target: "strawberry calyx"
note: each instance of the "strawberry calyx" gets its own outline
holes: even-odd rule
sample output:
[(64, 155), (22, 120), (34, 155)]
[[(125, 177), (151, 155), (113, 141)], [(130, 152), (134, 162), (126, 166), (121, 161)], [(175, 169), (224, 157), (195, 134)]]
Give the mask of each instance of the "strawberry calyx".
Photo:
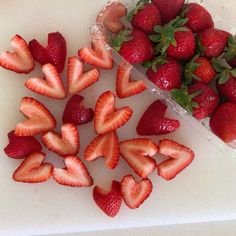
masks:
[(228, 47), (225, 48), (225, 52), (223, 56), (227, 61), (229, 61), (233, 59), (236, 55), (236, 35), (234, 36), (230, 36), (228, 39)]
[(151, 61), (147, 61), (142, 64), (144, 67), (149, 68), (153, 68), (151, 69), (155, 72), (157, 72), (158, 68), (158, 66), (168, 63), (168, 60), (165, 55), (163, 56), (159, 56), (155, 58)]
[(136, 6), (131, 12), (130, 10), (130, 14), (129, 12), (127, 16), (128, 21), (131, 21), (134, 15), (136, 15), (138, 11), (139, 10), (143, 8), (145, 4), (149, 3), (151, 1), (149, 0), (140, 0), (136, 5)]
[(123, 42), (127, 42), (133, 39), (132, 35), (131, 37), (132, 29), (125, 29), (125, 30), (119, 33), (119, 35), (112, 40), (112, 47), (118, 52), (120, 49), (123, 43)]

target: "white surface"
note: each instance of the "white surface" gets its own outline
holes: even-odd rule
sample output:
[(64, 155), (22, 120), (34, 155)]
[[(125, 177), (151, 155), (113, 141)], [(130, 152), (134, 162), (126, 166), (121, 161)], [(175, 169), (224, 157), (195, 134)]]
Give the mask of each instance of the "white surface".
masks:
[[(44, 184), (29, 185), (12, 182), (11, 175), (20, 162), (7, 158), (2, 150), (7, 143), (6, 135), (9, 130), (14, 129), (15, 124), (24, 118), (19, 112), (20, 99), (24, 96), (29, 95), (39, 99), (55, 114), (59, 121), (64, 107), (62, 103), (45, 98), (27, 91), (23, 85), (25, 76), (20, 75), (0, 69), (0, 86), (2, 90), (0, 97), (1, 114), (0, 119), (0, 146), (1, 150), (0, 169), (0, 235), (26, 235), (71, 232), (125, 228), (206, 221), (236, 219), (236, 191), (235, 187), (236, 169), (236, 160), (231, 157), (221, 153), (209, 145), (205, 139), (183, 123), (180, 130), (172, 135), (166, 136), (191, 147), (196, 152), (196, 159), (190, 167), (171, 182), (164, 181), (154, 172), (151, 177), (154, 187), (153, 193), (146, 203), (139, 209), (134, 211), (130, 210), (123, 204), (119, 215), (114, 219), (107, 218), (96, 206), (92, 199), (91, 189), (67, 188), (58, 185), (52, 180)], [(87, 1), (83, 0), (57, 1), (40, 0), (22, 1), (11, 0), (6, 2), (1, 0), (0, 9), (0, 32), (1, 36), (0, 51), (10, 49), (9, 40), (16, 32), (29, 41), (32, 37), (46, 42), (47, 32), (60, 31), (66, 37), (68, 44), (68, 55), (76, 55), (78, 49), (88, 43), (88, 28), (98, 9), (102, 7), (106, 0)], [(139, 96), (117, 102), (121, 104), (131, 104), (135, 111), (135, 115), (128, 125), (118, 131), (119, 136), (121, 140), (134, 137), (135, 132), (134, 125), (147, 105), (156, 98), (147, 92)], [(96, 184), (107, 186), (112, 179), (121, 179), (123, 175), (132, 172), (122, 159), (118, 169), (113, 172), (105, 169), (103, 159), (91, 164), (87, 165), (93, 176)], [(115, 70), (111, 72), (103, 72), (99, 83), (82, 93), (86, 98), (86, 104), (93, 106), (98, 95), (107, 88), (114, 89)], [(82, 158), (83, 149), (93, 137), (92, 124), (79, 128), (82, 141), (82, 148), (79, 156)], [(62, 164), (60, 159), (48, 152), (48, 159), (58, 166)], [(39, 70), (32, 73), (35, 75), (39, 75)]]

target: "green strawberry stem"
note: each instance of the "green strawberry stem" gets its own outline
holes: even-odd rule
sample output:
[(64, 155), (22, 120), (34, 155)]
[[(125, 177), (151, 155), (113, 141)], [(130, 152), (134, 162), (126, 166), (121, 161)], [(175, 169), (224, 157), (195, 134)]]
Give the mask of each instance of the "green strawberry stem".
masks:
[(118, 53), (120, 49), (123, 42), (127, 42), (131, 40), (132, 40), (133, 37), (131, 36), (132, 30), (130, 29), (125, 29), (124, 31), (120, 32), (118, 36), (115, 37), (112, 41), (112, 46)]
[(136, 14), (138, 11), (139, 10), (143, 8), (145, 4), (149, 3), (151, 1), (149, 0), (140, 0), (136, 5), (136, 7), (128, 13), (127, 18), (129, 22), (131, 21), (134, 15), (136, 15)]
[(225, 48), (225, 52), (223, 56), (227, 61), (229, 61), (233, 59), (236, 55), (236, 35), (234, 36), (230, 36), (228, 40), (228, 47)]

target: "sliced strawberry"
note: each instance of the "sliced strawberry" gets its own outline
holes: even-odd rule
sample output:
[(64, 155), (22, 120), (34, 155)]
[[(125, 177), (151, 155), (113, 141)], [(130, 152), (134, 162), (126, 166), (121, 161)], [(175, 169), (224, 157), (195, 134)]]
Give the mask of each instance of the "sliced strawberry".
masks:
[(53, 177), (55, 181), (62, 185), (74, 187), (88, 187), (92, 185), (93, 185), (93, 180), (88, 171), (86, 167), (80, 159), (74, 156), (67, 156), (64, 160), (66, 167), (63, 169), (58, 168), (54, 168), (53, 173)]
[(138, 94), (142, 92), (146, 89), (146, 86), (144, 82), (140, 80), (136, 81), (131, 81), (131, 77), (130, 75), (132, 67), (130, 64), (126, 63), (122, 63), (119, 67), (117, 72), (116, 89), (117, 96), (120, 98), (124, 98), (132, 96)]
[(67, 103), (63, 114), (63, 123), (72, 123), (76, 125), (76, 126), (88, 123), (92, 121), (94, 116), (94, 112), (92, 108), (85, 108), (82, 104), (82, 102), (84, 99), (85, 98), (79, 95), (74, 95), (76, 96), (71, 97)]
[(38, 140), (31, 136), (24, 136), (20, 137), (15, 135), (15, 131), (10, 131), (12, 132), (8, 133), (9, 143), (4, 149), (4, 152), (10, 157), (15, 159), (19, 159), (24, 158), (29, 155), (36, 152), (40, 152), (42, 149), (42, 147)]
[(112, 181), (112, 183), (111, 187), (109, 191), (107, 191), (96, 185), (93, 191), (93, 196), (94, 200), (98, 206), (104, 213), (110, 217), (115, 217), (118, 213), (120, 209), (122, 202), (121, 188), (120, 183), (116, 181)]
[(68, 60), (68, 67), (67, 76), (68, 90), (69, 94), (70, 94), (74, 95), (79, 93), (80, 92), (93, 84), (99, 79), (100, 73), (98, 69), (93, 69), (86, 72), (84, 72), (83, 64), (75, 55), (74, 57), (70, 57)]
[(12, 52), (6, 51), (1, 53), (0, 56), (0, 66), (8, 70), (15, 71), (13, 72), (27, 74), (33, 70), (35, 66), (34, 60), (27, 44), (24, 39), (20, 36), (19, 35), (15, 35), (11, 40), (11, 44), (12, 48), (16, 51)]
[(47, 181), (51, 176), (52, 174), (53, 169), (53, 165), (49, 163), (43, 163), (46, 157), (44, 153), (35, 153), (28, 156), (20, 165), (15, 171), (13, 174), (13, 179), (18, 182), (33, 183), (38, 183)]
[(148, 179), (143, 179), (140, 181), (138, 183), (132, 175), (128, 175), (124, 177), (123, 178), (121, 182), (121, 190), (123, 198), (127, 206), (132, 209), (138, 208), (149, 196), (151, 194), (153, 186), (152, 187), (152, 182)]
[(79, 141), (79, 134), (76, 126), (72, 124), (63, 124), (61, 128), (61, 135), (52, 131), (50, 131), (44, 134), (41, 139), (42, 139), (43, 144), (51, 151), (56, 153), (61, 156), (64, 157), (68, 155), (76, 155), (79, 151), (80, 144)]
[(37, 78), (31, 78), (26, 81), (25, 84), (26, 87), (36, 93), (53, 98), (60, 99), (64, 99), (66, 96), (66, 92), (60, 76), (58, 73), (56, 68), (51, 64), (46, 64), (42, 66), (42, 70), (45, 76), (45, 79)]
[(106, 166), (111, 169), (113, 169), (118, 165), (119, 159), (119, 142), (118, 137), (115, 131), (114, 131), (98, 136), (87, 146), (85, 150), (84, 155), (85, 160), (89, 161), (93, 161), (97, 159), (99, 157), (104, 157), (106, 160)]
[(128, 164), (140, 177), (145, 178), (150, 174), (153, 172), (156, 167), (156, 163), (154, 159), (150, 157), (153, 156), (158, 152), (158, 147), (149, 139), (134, 139), (130, 140), (124, 141), (120, 143), (120, 153), (121, 155)]
[(165, 140), (161, 140), (159, 144), (159, 153), (164, 156), (169, 158), (169, 159), (157, 165), (158, 174), (162, 177), (167, 180), (170, 180), (174, 178), (193, 161), (194, 157), (194, 152), (190, 149), (182, 145), (170, 140), (166, 139)]
[(133, 112), (130, 107), (127, 106), (122, 108), (116, 109), (115, 104), (115, 95), (110, 91), (105, 91), (99, 98), (96, 104), (95, 111), (95, 115), (94, 122), (95, 130), (97, 134), (103, 134), (113, 130), (117, 129), (125, 124), (131, 117)]
[(17, 124), (15, 131), (15, 135), (20, 136), (32, 136), (54, 129), (56, 125), (56, 121), (52, 114), (50, 112), (45, 106), (35, 99), (30, 97), (23, 97), (21, 105), (20, 110), (25, 116), (29, 118), (20, 123)]

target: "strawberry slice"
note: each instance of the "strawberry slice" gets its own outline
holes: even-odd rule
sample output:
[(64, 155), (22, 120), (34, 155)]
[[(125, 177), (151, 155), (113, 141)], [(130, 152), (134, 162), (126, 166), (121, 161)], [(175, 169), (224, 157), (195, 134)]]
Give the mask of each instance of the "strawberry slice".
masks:
[(104, 157), (106, 160), (106, 166), (111, 169), (113, 169), (118, 165), (119, 159), (119, 142), (118, 137), (115, 131), (114, 131), (98, 136), (87, 146), (85, 150), (84, 155), (85, 160), (89, 161), (93, 161), (97, 159), (99, 157)]
[(127, 206), (132, 209), (136, 209), (137, 208), (148, 198), (152, 191), (153, 185), (152, 187), (152, 182), (148, 179), (143, 179), (140, 181), (138, 183), (132, 175), (128, 175), (124, 177), (123, 178), (121, 182), (121, 190), (123, 198)]
[(112, 181), (111, 187), (110, 190), (107, 191), (98, 186), (95, 186), (93, 192), (93, 196), (94, 200), (98, 206), (104, 213), (110, 217), (115, 217), (118, 213), (120, 209), (122, 202), (121, 188), (120, 183), (116, 181)]
[(130, 75), (132, 67), (130, 64), (126, 63), (122, 63), (119, 67), (117, 72), (116, 89), (117, 96), (120, 98), (124, 98), (132, 96), (138, 94), (142, 92), (146, 89), (146, 86), (144, 82), (140, 80), (136, 81), (131, 81), (131, 77)]
[(80, 92), (93, 84), (99, 79), (100, 73), (98, 69), (93, 69), (86, 72), (84, 72), (84, 69), (83, 64), (75, 55), (74, 57), (70, 57), (68, 60), (68, 68), (67, 77), (68, 89), (68, 93), (74, 95), (80, 93)]
[(193, 161), (194, 157), (194, 152), (188, 148), (171, 140), (165, 139), (166, 140), (161, 140), (159, 144), (159, 152), (162, 156), (163, 155), (169, 159), (157, 165), (158, 174), (162, 177), (167, 180), (170, 180), (174, 178)]
[(145, 178), (150, 174), (153, 172), (156, 167), (156, 163), (154, 159), (150, 157), (153, 156), (158, 152), (158, 147), (149, 139), (134, 139), (130, 140), (124, 141), (120, 143), (120, 153), (121, 155), (128, 164), (140, 177)]
[(67, 156), (68, 155), (76, 155), (79, 151), (80, 144), (79, 141), (79, 134), (76, 126), (72, 124), (65, 124), (61, 126), (61, 135), (55, 132), (51, 131), (48, 132), (44, 134), (41, 138), (43, 143), (50, 151), (54, 152), (63, 157)]
[(126, 16), (127, 14), (127, 10), (125, 6), (122, 3), (118, 2), (109, 2), (105, 7), (99, 14), (97, 17), (96, 22), (101, 23), (106, 27), (106, 29), (113, 33), (117, 33), (118, 32), (125, 27), (121, 20), (121, 18)]
[(53, 98), (60, 99), (64, 99), (66, 96), (66, 92), (60, 76), (58, 73), (56, 68), (51, 64), (46, 64), (42, 66), (42, 70), (45, 76), (45, 79), (35, 78), (31, 78), (26, 81), (25, 84), (26, 87), (36, 93)]
[(130, 107), (127, 106), (122, 108), (116, 109), (115, 104), (115, 95), (110, 91), (105, 91), (99, 98), (96, 104), (95, 109), (95, 115), (94, 122), (95, 130), (97, 134), (103, 134), (113, 130), (117, 129), (125, 124), (131, 117), (133, 113), (133, 112)]
[(53, 165), (49, 163), (43, 163), (46, 157), (44, 153), (35, 153), (28, 156), (20, 165), (15, 171), (13, 174), (13, 179), (18, 182), (31, 183), (38, 183), (47, 181), (51, 176), (52, 174), (53, 169)]
[(74, 156), (67, 156), (64, 160), (66, 167), (63, 169), (58, 168), (54, 168), (53, 173), (53, 177), (56, 182), (62, 185), (74, 187), (88, 187), (92, 185), (93, 185), (93, 180), (88, 171), (86, 167), (80, 159)]
[(11, 44), (12, 48), (16, 51), (12, 52), (6, 51), (1, 53), (0, 56), (0, 66), (8, 70), (15, 71), (13, 72), (27, 74), (31, 72), (34, 69), (35, 65), (33, 57), (26, 42), (25, 41), (21, 36), (17, 35), (15, 35), (11, 40)]
[(15, 131), (15, 135), (20, 136), (33, 136), (50, 130), (55, 128), (56, 124), (56, 121), (53, 116), (50, 112), (45, 106), (35, 99), (30, 97), (24, 97), (22, 100), (21, 107), (20, 105), (20, 110), (25, 116), (29, 118), (30, 119), (25, 120), (22, 122), (17, 124)]

